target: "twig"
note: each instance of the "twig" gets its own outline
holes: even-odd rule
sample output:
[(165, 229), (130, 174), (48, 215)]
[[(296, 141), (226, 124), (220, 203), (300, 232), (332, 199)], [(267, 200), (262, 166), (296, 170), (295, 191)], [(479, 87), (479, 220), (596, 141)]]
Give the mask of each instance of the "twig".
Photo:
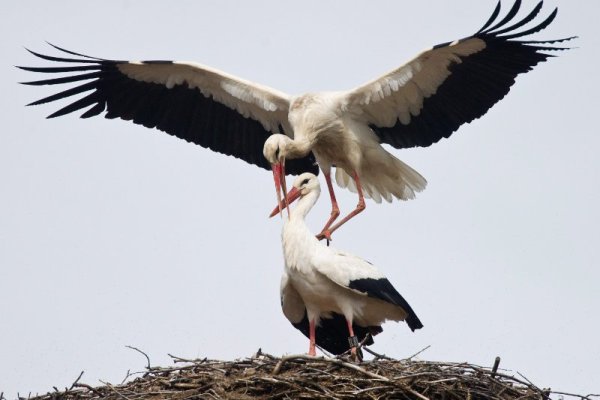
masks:
[(176, 356), (169, 353), (166, 354), (174, 360), (174, 363), (182, 362), (193, 363), (203, 363), (207, 361), (209, 359), (206, 357), (202, 359), (188, 359)]
[(150, 362), (150, 358), (149, 357), (146, 353), (135, 347), (134, 346), (126, 345), (125, 347), (129, 348), (138, 352), (145, 356), (145, 357), (147, 361), (147, 369), (150, 370), (152, 369)]
[(430, 400), (429, 398), (419, 393), (414, 390), (409, 388), (404, 388), (412, 394), (423, 400)]
[(121, 382), (121, 385), (125, 383), (125, 382), (129, 377), (133, 375), (130, 371), (132, 370), (128, 369), (126, 375)]
[(434, 384), (446, 382), (455, 381), (459, 378), (456, 377), (449, 377), (451, 378), (440, 379), (432, 381), (429, 381), (428, 384)]
[(375, 391), (383, 389), (387, 389), (387, 386), (376, 386), (372, 387), (369, 387), (361, 389), (358, 389), (351, 393), (354, 395), (362, 394), (371, 391)]
[(367, 347), (364, 347), (363, 350), (372, 355), (375, 356), (374, 362), (381, 359), (386, 360), (394, 360), (394, 359), (384, 354), (379, 354), (372, 350)]
[(94, 393), (100, 397), (105, 397), (104, 394), (95, 388), (87, 384), (83, 383), (77, 383), (73, 386), (76, 387), (80, 387), (85, 388)]
[[(81, 372), (77, 378), (73, 383), (69, 389), (66, 390), (68, 391), (72, 390), (79, 381), (84, 373), (84, 371), (81, 371)], [(0, 400), (1, 400), (1, 396), (0, 395)]]
[(496, 356), (491, 372), (491, 377), (494, 378), (497, 372), (501, 359), (499, 356)]
[(431, 345), (428, 345), (416, 353), (407, 358), (403, 359), (403, 361), (408, 361), (412, 360), (412, 359), (425, 351), (431, 347)]
[(272, 373), (273, 375), (277, 375), (285, 362), (293, 360), (302, 360), (319, 361), (323, 361), (358, 371), (374, 379), (383, 380), (381, 381), (389, 382), (390, 380), (383, 376), (368, 371), (362, 368), (357, 365), (346, 362), (339, 359), (333, 358), (328, 358), (320, 356), (311, 356), (302, 354), (300, 355), (291, 355), (283, 357), (281, 359), (277, 364), (275, 368)]
[(517, 370), (517, 374), (520, 376), (531, 385), (533, 385), (533, 383), (526, 377), (518, 371)]
[(593, 394), (581, 395), (564, 392), (556, 391), (552, 391), (549, 393), (567, 396), (575, 397), (579, 398), (583, 400), (593, 400), (592, 397), (600, 397), (600, 394)]
[(127, 400), (133, 400), (118, 391), (112, 384), (106, 382), (100, 381), (102, 383), (110, 389), (112, 390), (118, 395), (123, 398)]

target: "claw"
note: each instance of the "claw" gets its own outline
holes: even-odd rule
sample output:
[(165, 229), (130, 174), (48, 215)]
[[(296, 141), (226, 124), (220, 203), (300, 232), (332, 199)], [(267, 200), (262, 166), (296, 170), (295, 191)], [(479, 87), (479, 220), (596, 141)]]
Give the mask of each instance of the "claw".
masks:
[(317, 235), (316, 236), (318, 240), (321, 240), (326, 239), (328, 243), (329, 242), (332, 241), (330, 229), (326, 229)]

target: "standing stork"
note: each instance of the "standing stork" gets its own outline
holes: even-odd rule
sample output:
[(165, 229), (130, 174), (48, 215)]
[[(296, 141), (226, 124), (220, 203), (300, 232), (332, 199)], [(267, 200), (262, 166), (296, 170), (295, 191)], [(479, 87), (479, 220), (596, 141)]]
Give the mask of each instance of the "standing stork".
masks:
[[(370, 82), (349, 91), (314, 93), (292, 96), (196, 63), (167, 61), (118, 61), (91, 57), (54, 46), (52, 47), (71, 56), (59, 57), (30, 52), (37, 57), (66, 65), (51, 67), (18, 67), (28, 71), (49, 74), (67, 74), (60, 77), (23, 83), (31, 85), (79, 84), (73, 87), (29, 104), (37, 105), (88, 93), (48, 116), (52, 118), (85, 109), (81, 117), (88, 118), (105, 112), (105, 118), (119, 118), (160, 130), (188, 141), (273, 171), (278, 197), (286, 173), (318, 172), (315, 161), (324, 173), (332, 205), (331, 215), (318, 237), (330, 239), (330, 234), (365, 208), (365, 196), (374, 200), (411, 199), (426, 186), (426, 179), (384, 149), (382, 143), (398, 148), (426, 147), (448, 137), (462, 125), (482, 116), (509, 91), (517, 76), (550, 57), (545, 51), (564, 50), (554, 45), (573, 38), (542, 41), (528, 41), (520, 39), (545, 29), (557, 15), (556, 9), (545, 19), (528, 27), (542, 8), (542, 0), (521, 21), (513, 21), (522, 3), (517, 0), (506, 15), (499, 21), (500, 1), (482, 29), (463, 39), (441, 44), (423, 52), (407, 63)], [(334, 225), (340, 213), (331, 180), (331, 166), (336, 166), (335, 178), (338, 184), (358, 193), (359, 200), (355, 209)]]
[(299, 199), (297, 206), (290, 213), (290, 218), (283, 223), (282, 240), (285, 263), (285, 269), (281, 283), (281, 301), (284, 314), (292, 324), (310, 338), (309, 355), (315, 355), (315, 344), (335, 354), (341, 354), (350, 349), (356, 358), (358, 343), (365, 340), (367, 344), (372, 344), (372, 338), (366, 334), (374, 335), (382, 331), (381, 324), (387, 320), (405, 321), (412, 331), (423, 327), (421, 322), (407, 302), (376, 267), (361, 258), (326, 246), (318, 241), (305, 224), (305, 218), (320, 196), (320, 186), (317, 177), (310, 173), (304, 173), (297, 178), (287, 197), (289, 203)]

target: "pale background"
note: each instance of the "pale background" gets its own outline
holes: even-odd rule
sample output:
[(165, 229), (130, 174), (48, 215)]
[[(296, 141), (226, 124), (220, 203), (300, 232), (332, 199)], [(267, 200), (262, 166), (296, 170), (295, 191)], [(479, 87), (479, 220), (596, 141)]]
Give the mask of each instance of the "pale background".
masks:
[[(134, 345), (148, 353), (154, 365), (168, 365), (167, 352), (181, 356), (227, 359), (249, 356), (259, 348), (276, 355), (307, 351), (308, 341), (283, 318), (278, 300), (282, 259), (279, 236), (281, 221), (266, 219), (275, 199), (271, 173), (128, 122), (101, 119), (81, 120), (74, 115), (48, 121), (43, 118), (61, 105), (23, 107), (55, 89), (23, 87), (16, 82), (44, 78), (15, 69), (13, 65), (50, 65), (29, 55), (22, 46), (56, 55), (45, 40), (76, 51), (105, 58), (193, 60), (295, 95), (306, 91), (351, 89), (405, 62), (427, 46), (472, 34), (487, 20), (496, 1), (254, 1), (219, 1), (146, 1), (85, 2), (79, 1), (0, 2), (0, 42), (2, 54), (0, 97), (3, 124), (0, 139), (0, 389), (9, 398), (68, 386), (85, 369), (82, 381), (96, 385), (100, 379), (119, 383), (128, 369), (143, 370), (144, 358), (124, 345)], [(431, 344), (421, 358), (491, 365), (495, 356), (502, 356), (501, 367), (519, 371), (540, 386), (581, 393), (600, 392), (600, 291), (600, 214), (598, 105), (600, 46), (598, 23), (600, 1), (548, 0), (543, 15), (560, 6), (558, 19), (534, 40), (579, 35), (574, 49), (520, 77), (508, 96), (484, 117), (430, 148), (392, 152), (427, 177), (430, 186), (412, 202), (377, 205), (369, 201), (366, 211), (334, 236), (336, 246), (375, 262), (413, 306), (426, 327), (414, 334), (403, 324), (387, 324), (373, 350), (404, 358)], [(330, 209), (324, 197), (308, 220), (314, 230), (320, 229)], [(356, 196), (341, 190), (337, 194), (344, 212), (354, 208)], [(526, 12), (536, 3), (525, 0)]]

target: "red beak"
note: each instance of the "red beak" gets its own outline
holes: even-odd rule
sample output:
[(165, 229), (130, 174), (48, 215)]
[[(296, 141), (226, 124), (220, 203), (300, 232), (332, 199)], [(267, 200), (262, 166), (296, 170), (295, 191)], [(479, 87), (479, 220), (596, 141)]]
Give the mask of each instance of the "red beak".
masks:
[[(281, 164), (279, 163), (274, 163), (276, 164), (272, 164), (272, 168), (276, 191), (278, 208), (275, 212), (275, 215), (278, 211), (281, 215), (281, 210), (282, 210), (281, 206), (280, 206), (282, 202), (281, 189)], [(274, 214), (273, 213), (270, 217), (274, 216)]]
[(283, 207), (288, 207), (288, 217), (289, 215), (289, 205), (293, 203), (296, 200), (301, 197), (301, 194), (299, 190), (295, 187), (293, 187), (287, 194), (284, 199), (285, 200), (280, 200), (279, 204), (274, 209), (271, 213), (269, 217), (273, 217), (283, 209)]
[[(277, 197), (278, 206), (276, 211), (269, 217), (271, 217), (278, 213), (281, 215), (281, 213), (284, 207), (288, 209), (288, 218), (289, 216), (289, 210), (287, 196), (286, 192), (287, 190), (286, 186), (285, 173), (285, 158), (282, 161), (272, 164), (272, 168), (274, 179)], [(282, 198), (282, 188), (283, 190), (283, 201)]]

